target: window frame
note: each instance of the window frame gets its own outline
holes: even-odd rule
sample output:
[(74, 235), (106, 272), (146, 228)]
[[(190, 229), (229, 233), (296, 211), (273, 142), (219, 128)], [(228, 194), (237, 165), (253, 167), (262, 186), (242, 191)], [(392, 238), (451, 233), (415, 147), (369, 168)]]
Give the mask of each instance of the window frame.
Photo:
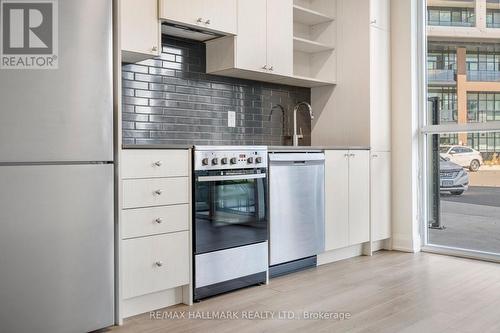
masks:
[[(500, 132), (500, 121), (491, 121), (483, 123), (475, 123), (459, 124), (451, 123), (436, 125), (429, 125), (428, 104), (427, 93), (428, 89), (427, 82), (427, 16), (428, 12), (427, 5), (427, 0), (418, 0), (417, 27), (417, 42), (418, 92), (418, 126), (419, 130), (418, 139), (418, 154), (419, 158), (418, 173), (418, 219), (421, 242), (421, 250), (427, 252), (438, 253), (491, 261), (500, 262), (500, 255), (493, 253), (429, 244), (428, 234), (429, 212), (429, 197), (430, 195), (428, 178), (429, 174), (429, 156), (427, 139), (434, 134), (442, 134), (455, 135), (459, 133), (471, 133)], [(494, 133), (495, 140), (498, 133)]]

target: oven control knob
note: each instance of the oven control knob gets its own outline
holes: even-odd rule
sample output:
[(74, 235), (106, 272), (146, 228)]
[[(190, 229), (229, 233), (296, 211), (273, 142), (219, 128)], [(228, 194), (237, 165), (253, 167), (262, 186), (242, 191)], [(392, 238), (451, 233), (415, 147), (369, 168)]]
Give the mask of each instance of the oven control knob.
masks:
[(213, 158), (212, 161), (212, 165), (218, 165), (219, 161), (218, 158)]
[(224, 165), (228, 164), (228, 158), (225, 158), (225, 157), (221, 159), (221, 163)]
[(247, 161), (250, 165), (251, 164), (254, 162), (254, 158), (252, 157), (248, 157)]
[(203, 158), (202, 161), (202, 165), (206, 165), (205, 166), (209, 164), (209, 159), (207, 158)]
[(262, 157), (256, 157), (256, 163), (262, 163)]
[(232, 164), (236, 164), (237, 162), (237, 158), (234, 157), (230, 159), (230, 163)]

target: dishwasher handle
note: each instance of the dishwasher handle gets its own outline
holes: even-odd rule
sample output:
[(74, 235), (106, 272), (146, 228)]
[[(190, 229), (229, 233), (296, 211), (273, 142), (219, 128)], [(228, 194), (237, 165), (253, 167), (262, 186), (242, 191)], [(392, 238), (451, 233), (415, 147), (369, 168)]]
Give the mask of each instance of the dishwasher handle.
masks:
[(275, 162), (281, 163), (283, 162), (305, 164), (311, 162), (324, 162), (325, 158), (325, 153), (275, 153), (269, 154), (269, 159), (270, 163), (277, 163)]

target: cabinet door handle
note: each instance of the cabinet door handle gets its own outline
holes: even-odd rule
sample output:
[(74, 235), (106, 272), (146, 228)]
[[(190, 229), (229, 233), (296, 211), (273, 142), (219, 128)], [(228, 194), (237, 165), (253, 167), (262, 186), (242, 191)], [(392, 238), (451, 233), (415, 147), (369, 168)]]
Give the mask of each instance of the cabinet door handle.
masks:
[(161, 195), (163, 192), (163, 190), (159, 189), (153, 192), (157, 195)]
[(357, 154), (352, 153), (348, 156), (353, 157), (357, 156), (355, 155)]
[(203, 21), (204, 20), (200, 17), (199, 17), (196, 22), (198, 23), (202, 23)]
[(274, 67), (272, 66), (270, 66), (269, 70), (272, 71), (274, 70)]
[(265, 65), (261, 67), (263, 68), (261, 69), (267, 70), (267, 68), (268, 70), (267, 65)]
[(158, 47), (156, 46), (154, 46), (150, 49), (154, 52), (157, 52), (158, 51)]
[(205, 22), (205, 24), (210, 25), (211, 22), (210, 19), (207, 19)]
[(158, 261), (154, 263), (156, 264), (155, 265), (158, 267), (162, 267), (163, 265), (162, 261)]
[(376, 18), (375, 20), (374, 18), (373, 21), (372, 19), (370, 23), (372, 24), (376, 24), (377, 22)]
[(159, 224), (163, 223), (163, 219), (160, 217), (158, 218), (156, 218), (155, 221), (158, 225)]
[(373, 156), (373, 158), (377, 158), (378, 156), (379, 155), (375, 154), (371, 156)]
[(158, 167), (162, 166), (163, 162), (160, 160), (155, 162), (154, 161), (154, 166)]
[(344, 157), (347, 157), (345, 158), (349, 157), (349, 154), (345, 153), (347, 154), (344, 154)]

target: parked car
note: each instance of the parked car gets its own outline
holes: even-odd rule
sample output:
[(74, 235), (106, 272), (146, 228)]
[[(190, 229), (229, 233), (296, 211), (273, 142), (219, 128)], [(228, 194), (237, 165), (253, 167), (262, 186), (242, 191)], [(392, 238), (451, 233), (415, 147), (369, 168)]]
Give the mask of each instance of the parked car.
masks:
[(480, 152), (474, 149), (465, 146), (455, 145), (443, 145), (440, 150), (441, 156), (446, 159), (448, 159), (452, 162), (469, 169), (470, 171), (474, 172), (478, 171), (481, 165), (483, 165), (483, 159)]
[(440, 158), (440, 192), (449, 192), (454, 195), (460, 195), (464, 193), (464, 191), (468, 190), (469, 181), (469, 177), (468, 173), (462, 166), (450, 161), (451, 160), (441, 157)]

